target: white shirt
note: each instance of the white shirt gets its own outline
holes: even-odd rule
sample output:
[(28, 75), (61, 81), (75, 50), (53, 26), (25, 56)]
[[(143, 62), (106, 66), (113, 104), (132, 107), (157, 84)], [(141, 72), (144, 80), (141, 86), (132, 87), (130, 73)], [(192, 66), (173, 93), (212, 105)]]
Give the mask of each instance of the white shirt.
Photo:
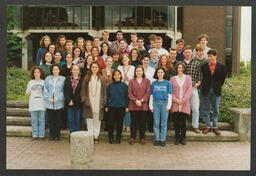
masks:
[[(179, 99), (182, 100), (183, 96), (183, 85), (186, 77), (187, 76), (183, 74), (182, 78), (181, 79), (178, 75), (176, 76), (175, 77), (177, 82), (180, 88)], [(179, 105), (179, 112), (181, 112), (182, 105)]]
[[(118, 66), (118, 68), (117, 69), (121, 72), (123, 80), (122, 81), (126, 83), (128, 86), (129, 80), (130, 80), (134, 77), (134, 73), (135, 67), (131, 65), (129, 65), (129, 67), (125, 73), (124, 68), (123, 66)], [(126, 78), (128, 79), (125, 79)]]
[(90, 81), (89, 84), (89, 97), (92, 108), (92, 112), (98, 114), (100, 109), (100, 95), (101, 87), (101, 83), (97, 76), (96, 77), (92, 76)]
[(144, 71), (146, 78), (148, 78), (150, 81), (152, 85), (153, 80), (154, 81), (156, 80), (153, 78), (155, 71), (155, 69), (151, 67), (148, 66), (147, 70), (144, 69)]

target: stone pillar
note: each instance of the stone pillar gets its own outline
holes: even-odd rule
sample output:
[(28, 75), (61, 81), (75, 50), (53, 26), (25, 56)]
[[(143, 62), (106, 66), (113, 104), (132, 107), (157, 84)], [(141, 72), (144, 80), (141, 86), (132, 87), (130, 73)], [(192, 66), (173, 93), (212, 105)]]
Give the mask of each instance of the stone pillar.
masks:
[(233, 130), (239, 134), (240, 136), (240, 141), (250, 141), (251, 135), (251, 109), (249, 108), (230, 108), (231, 113), (233, 117)]
[(90, 132), (84, 131), (79, 131), (71, 133), (70, 137), (71, 139), (70, 138), (71, 162), (71, 168), (74, 169), (80, 169), (80, 170), (84, 169), (88, 169), (92, 168), (93, 162), (94, 145), (93, 142), (93, 136)]

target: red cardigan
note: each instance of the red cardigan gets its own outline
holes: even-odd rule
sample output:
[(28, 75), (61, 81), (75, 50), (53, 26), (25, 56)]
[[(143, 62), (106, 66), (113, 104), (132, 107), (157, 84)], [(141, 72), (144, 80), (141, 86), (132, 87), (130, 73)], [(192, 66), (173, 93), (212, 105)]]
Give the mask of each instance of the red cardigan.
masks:
[[(136, 78), (134, 78), (129, 81), (128, 87), (129, 105), (128, 104), (129, 111), (137, 111), (139, 110), (148, 111), (149, 100), (150, 96), (150, 80), (146, 78), (144, 78), (140, 84), (137, 82)], [(143, 102), (141, 107), (137, 106), (135, 102), (137, 101), (135, 100), (140, 100), (143, 99)]]
[[(188, 114), (192, 113), (191, 112), (190, 107), (190, 99), (192, 95), (192, 81), (190, 76), (188, 75), (184, 75), (186, 76), (185, 79), (183, 86), (183, 92), (182, 101), (183, 103), (181, 108), (181, 112)], [(174, 112), (179, 112), (179, 106), (177, 102), (177, 101), (179, 98), (180, 91), (180, 87), (177, 81), (176, 80), (176, 76), (173, 76), (170, 81), (173, 89), (172, 102), (172, 106), (171, 111)]]
[(106, 67), (105, 63), (102, 57), (100, 56), (99, 55), (97, 61), (99, 64), (101, 69), (105, 69)]

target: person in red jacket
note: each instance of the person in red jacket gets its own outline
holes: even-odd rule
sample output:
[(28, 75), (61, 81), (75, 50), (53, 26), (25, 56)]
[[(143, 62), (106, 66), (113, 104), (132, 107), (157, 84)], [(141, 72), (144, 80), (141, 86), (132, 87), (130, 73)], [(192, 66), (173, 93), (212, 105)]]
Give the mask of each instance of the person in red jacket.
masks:
[(105, 69), (106, 67), (105, 63), (102, 57), (100, 56), (99, 55), (99, 48), (97, 46), (93, 46), (91, 50), (92, 55), (94, 59), (94, 61), (98, 62), (100, 66), (101, 69)]

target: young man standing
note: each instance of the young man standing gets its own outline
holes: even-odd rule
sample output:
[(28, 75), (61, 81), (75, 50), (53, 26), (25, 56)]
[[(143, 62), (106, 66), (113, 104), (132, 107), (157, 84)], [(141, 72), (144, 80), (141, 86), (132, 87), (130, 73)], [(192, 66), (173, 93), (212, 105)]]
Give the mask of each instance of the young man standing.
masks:
[(116, 32), (116, 41), (113, 41), (111, 45), (110, 44), (110, 49), (115, 49), (113, 48), (119, 49), (119, 43), (122, 38), (123, 40), (123, 32), (120, 30)]
[(65, 58), (67, 53), (72, 53), (73, 47), (73, 40), (66, 40), (65, 47), (66, 50), (62, 52), (62, 58)]
[(132, 50), (134, 48), (138, 48), (137, 38), (137, 34), (136, 33), (132, 33), (130, 34), (131, 40), (131, 42), (129, 46), (128, 47), (129, 50)]
[(146, 47), (146, 49), (147, 51), (153, 48), (155, 48), (155, 43), (157, 36), (155, 34), (151, 34), (149, 37), (149, 42), (150, 42)]
[(177, 56), (176, 57), (177, 61), (183, 61), (184, 59), (183, 50), (184, 44), (184, 40), (182, 39), (178, 39), (177, 41), (176, 39), (176, 44)]
[(127, 47), (127, 44), (125, 39), (124, 38), (120, 40), (119, 43), (119, 52), (121, 57), (124, 53), (128, 53), (126, 54), (130, 55), (130, 51)]
[(176, 58), (177, 54), (177, 50), (173, 48), (171, 48), (169, 49), (171, 64), (172, 62), (174, 69), (176, 66), (177, 62)]
[[(164, 48), (162, 48), (163, 41), (162, 37), (158, 36), (156, 39), (155, 47), (157, 50), (158, 54), (157, 58), (159, 58), (162, 54), (166, 54), (169, 58), (169, 52)], [(149, 52), (150, 54), (150, 49)]]
[[(208, 57), (207, 52), (212, 48), (207, 47), (208, 41), (208, 36), (205, 34), (203, 34), (199, 36), (198, 39), (203, 48), (203, 57), (207, 59)], [(194, 48), (193, 53), (193, 57), (192, 55), (193, 59), (196, 55), (196, 51)]]
[(217, 61), (217, 51), (214, 49), (212, 49), (208, 51), (208, 63), (204, 64), (202, 67), (202, 72), (203, 76), (201, 92), (200, 99), (201, 99), (200, 106), (200, 116), (204, 118), (206, 125), (206, 129), (202, 131), (204, 132), (202, 133), (206, 134), (211, 131), (210, 124), (210, 105), (212, 106), (213, 116), (212, 115), (213, 125), (213, 132), (217, 135), (221, 135), (221, 133), (218, 129), (218, 123), (219, 107), (221, 96), (221, 89), (225, 81), (227, 74), (225, 66)]
[(142, 37), (138, 37), (137, 41), (138, 45), (138, 49), (139, 53), (141, 56), (147, 54), (149, 54), (147, 50), (145, 50), (144, 43), (144, 38)]
[(204, 52), (203, 54), (204, 50), (201, 44), (197, 44), (195, 48), (196, 52), (196, 55), (193, 59), (199, 62), (201, 66), (206, 63), (208, 63), (208, 59), (204, 57)]
[(93, 40), (93, 46), (99, 47), (98, 48), (100, 52), (101, 47), (100, 46), (100, 38), (98, 37), (94, 37)]
[(104, 42), (108, 43), (109, 46), (113, 43), (109, 41), (109, 32), (107, 31), (103, 31), (102, 36), (102, 42), (100, 43)]
[(186, 74), (190, 76), (191, 76), (192, 82), (192, 96), (190, 100), (191, 107), (192, 113), (192, 123), (193, 131), (197, 133), (200, 133), (199, 124), (199, 102), (198, 87), (200, 86), (202, 79), (202, 74), (200, 64), (199, 62), (192, 59), (192, 50), (191, 46), (188, 46), (184, 47), (184, 56), (185, 58), (183, 62), (185, 63), (186, 67)]

